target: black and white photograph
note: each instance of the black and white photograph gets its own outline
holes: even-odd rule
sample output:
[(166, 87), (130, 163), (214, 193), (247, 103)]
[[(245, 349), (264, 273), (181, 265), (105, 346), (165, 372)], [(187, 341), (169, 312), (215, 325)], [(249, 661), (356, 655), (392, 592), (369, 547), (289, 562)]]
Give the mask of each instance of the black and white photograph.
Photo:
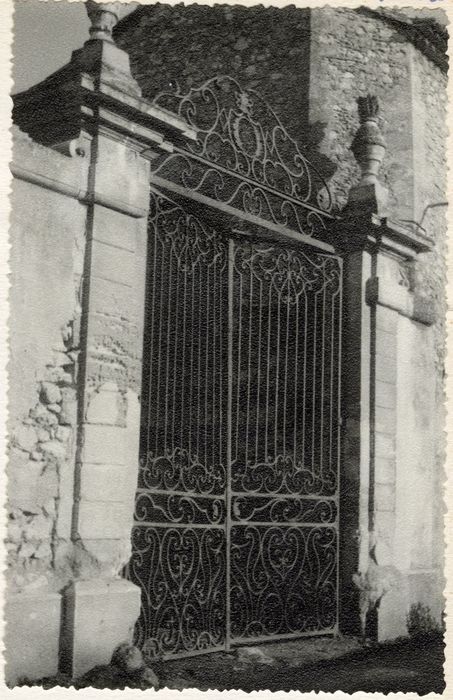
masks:
[(5, 397), (3, 647), (5, 693), (27, 698), (39, 689), (86, 697), (95, 689), (153, 692), (178, 699), (197, 691), (258, 691), (312, 692), (446, 694), (447, 577), (447, 431), (448, 223), (452, 170), (448, 171), (448, 43), (453, 0), (309, 2), (139, 3), (54, 0), (6, 0), (12, 12), (9, 114), (10, 159), (9, 230), (3, 230), (8, 277), (7, 382)]

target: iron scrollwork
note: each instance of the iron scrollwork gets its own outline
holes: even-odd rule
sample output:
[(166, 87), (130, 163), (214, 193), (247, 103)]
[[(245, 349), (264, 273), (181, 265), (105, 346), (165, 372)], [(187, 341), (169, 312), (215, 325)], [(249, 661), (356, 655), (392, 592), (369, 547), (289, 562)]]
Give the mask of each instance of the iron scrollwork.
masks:
[(142, 649), (146, 659), (212, 649), (223, 645), (225, 640), (225, 532), (219, 528), (209, 528), (143, 527), (138, 524), (133, 529), (133, 553), (129, 566), (129, 577), (141, 587), (142, 595), (141, 613), (136, 628), (136, 642)]
[(173, 153), (167, 154), (153, 166), (153, 175), (175, 182), (186, 188), (251, 215), (309, 236), (323, 235), (333, 204), (328, 186), (311, 162), (303, 155), (295, 140), (291, 138), (278, 117), (266, 102), (253, 90), (244, 91), (232, 77), (223, 76), (210, 79), (200, 87), (193, 88), (185, 95), (178, 90), (160, 93), (154, 100), (156, 104), (177, 114), (196, 130), (197, 137), (195, 142), (188, 140), (183, 148), (176, 147)]
[(336, 623), (337, 605), (336, 579), (337, 557), (337, 531), (333, 528), (311, 528), (275, 526), (260, 526), (232, 527), (231, 566), (231, 635), (236, 641), (281, 637), (333, 629)]

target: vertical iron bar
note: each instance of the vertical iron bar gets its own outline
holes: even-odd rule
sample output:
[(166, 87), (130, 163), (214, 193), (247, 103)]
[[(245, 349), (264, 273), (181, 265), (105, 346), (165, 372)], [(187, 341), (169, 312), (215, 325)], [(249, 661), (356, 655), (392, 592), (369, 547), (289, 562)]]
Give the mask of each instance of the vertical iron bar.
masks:
[(231, 464), (232, 455), (231, 442), (232, 418), (232, 376), (233, 368), (232, 355), (233, 333), (233, 287), (234, 243), (233, 239), (229, 239), (228, 246), (228, 373), (227, 377), (228, 385), (227, 412), (227, 471), (225, 501), (226, 503), (226, 637), (225, 644), (227, 652), (230, 648), (230, 609), (231, 565), (230, 561), (231, 553)]
[[(242, 302), (243, 298), (242, 287), (242, 272), (239, 275), (238, 307), (239, 305), (238, 324), (237, 365), (236, 389), (237, 393), (236, 414), (236, 444), (235, 459), (238, 459), (239, 447), (239, 427), (240, 405), (240, 383), (241, 367), (242, 329)], [(234, 257), (233, 259), (233, 269), (231, 273), (233, 276), (234, 268)], [(234, 254), (234, 246), (233, 248), (233, 256)]]
[(320, 434), (319, 473), (322, 480), (323, 474), (324, 458), (324, 417), (325, 371), (325, 332), (326, 310), (326, 283), (324, 279), (323, 290), (322, 312), (321, 315), (322, 316), (321, 355), (321, 370), (320, 389), (321, 393), (320, 406), (320, 428), (319, 430)]
[(200, 321), (202, 317), (202, 309), (201, 305), (202, 293), (202, 270), (200, 266), (199, 275), (198, 302), (198, 316), (197, 320), (198, 340), (198, 346), (197, 383), (196, 387), (197, 397), (197, 420), (196, 425), (197, 447), (196, 455), (198, 460), (201, 459), (200, 454), (200, 440), (201, 436), (200, 413), (201, 383), (201, 363), (202, 343)]
[(294, 468), (296, 468), (297, 462), (297, 416), (298, 406), (297, 401), (299, 392), (298, 391), (298, 373), (299, 351), (299, 295), (297, 295), (296, 299), (295, 316), (296, 314), (295, 325), (295, 362), (294, 385), (294, 432), (293, 434)]
[[(149, 226), (149, 235), (153, 237), (152, 251), (153, 263), (153, 270), (151, 300), (151, 329), (149, 345), (149, 385), (152, 386), (153, 382), (153, 370), (154, 348), (155, 335), (154, 330), (156, 302), (156, 287), (157, 253), (158, 231), (157, 218)], [(148, 414), (146, 437), (146, 455), (150, 450), (150, 434), (152, 422), (151, 418), (152, 394), (148, 387), (148, 407), (147, 416)], [(156, 199), (156, 209), (157, 207), (157, 197)]]
[(212, 342), (213, 346), (212, 351), (212, 376), (211, 399), (211, 413), (212, 417), (211, 432), (212, 466), (216, 465), (215, 454), (215, 442), (216, 420), (215, 410), (216, 402), (216, 377), (215, 372), (217, 360), (216, 349), (216, 309), (218, 288), (216, 272), (217, 266), (217, 262), (214, 258), (213, 267), (213, 309), (212, 338)]
[(336, 610), (337, 616), (337, 632), (339, 629), (340, 607), (340, 535), (339, 531), (340, 527), (341, 487), (341, 466), (340, 462), (341, 458), (341, 415), (342, 409), (341, 405), (342, 399), (342, 364), (343, 316), (343, 260), (337, 257), (337, 263), (339, 267), (339, 291), (338, 300), (339, 304), (338, 315), (338, 340), (337, 371), (338, 373), (336, 382), (337, 386), (337, 418), (336, 447), (337, 457), (336, 461), (337, 477), (336, 491), (337, 499), (337, 574), (336, 580), (337, 588)]
[(252, 329), (253, 307), (253, 275), (251, 269), (249, 271), (249, 328), (248, 347), (247, 370), (247, 398), (245, 442), (245, 467), (247, 469), (249, 444), (249, 428), (251, 412), (250, 398), (251, 382), (251, 365), (252, 343)]
[(280, 339), (281, 309), (281, 289), (279, 289), (277, 293), (277, 331), (276, 354), (275, 384), (275, 412), (274, 435), (274, 452), (273, 457), (275, 458), (279, 454), (278, 443), (278, 435), (279, 393), (279, 376), (280, 354)]
[(162, 305), (164, 281), (165, 259), (165, 248), (163, 242), (161, 242), (162, 255), (161, 262), (161, 279), (159, 305), (159, 326), (158, 345), (157, 368), (157, 385), (155, 407), (156, 407), (155, 428), (155, 434), (156, 438), (155, 445), (155, 455), (159, 454), (158, 448), (159, 444), (159, 437), (160, 421), (159, 410), (160, 390), (161, 368), (162, 329)]
[[(184, 405), (184, 385), (183, 385), (178, 402), (176, 400), (177, 369), (178, 363), (178, 341), (179, 337), (178, 328), (179, 302), (179, 294), (181, 266), (179, 260), (177, 260), (176, 283), (176, 301), (173, 315), (174, 321), (174, 347), (173, 370), (172, 414), (172, 431), (171, 429), (172, 439), (171, 441), (172, 445), (171, 449), (174, 453), (175, 445), (175, 427), (176, 405), (178, 403), (182, 408)], [(183, 332), (182, 336), (183, 348), (182, 373), (184, 378), (184, 361), (185, 339), (185, 291), (184, 293), (183, 320)], [(183, 430), (181, 429), (179, 440), (181, 445), (183, 441)], [(186, 282), (186, 273), (184, 270), (184, 279)]]
[(301, 413), (302, 421), (302, 466), (305, 467), (306, 434), (306, 395), (307, 373), (307, 343), (308, 321), (308, 300), (306, 292), (304, 290), (304, 297), (305, 301), (304, 306), (304, 334), (303, 367), (303, 388), (302, 409)]
[(311, 443), (312, 473), (314, 475), (316, 470), (315, 459), (315, 446), (316, 424), (316, 397), (317, 391), (316, 380), (317, 358), (317, 347), (318, 325), (317, 307), (318, 295), (317, 291), (314, 296), (314, 312), (313, 331), (314, 335), (313, 348), (312, 394), (312, 420)]
[(260, 289), (259, 300), (259, 316), (258, 339), (258, 349), (257, 372), (257, 376), (256, 380), (257, 386), (256, 415), (255, 440), (255, 462), (258, 462), (259, 458), (259, 449), (258, 444), (260, 432), (260, 395), (261, 373), (261, 348), (262, 344), (261, 340), (262, 328), (262, 286), (263, 288), (262, 280), (259, 280)]
[(196, 270), (192, 268), (191, 275), (192, 280), (191, 297), (190, 335), (191, 342), (190, 353), (190, 369), (189, 378), (190, 382), (189, 401), (188, 405), (189, 407), (189, 427), (188, 431), (189, 451), (190, 456), (192, 456), (192, 425), (193, 403), (193, 391), (194, 369), (194, 340), (195, 334), (194, 309), (195, 287), (195, 276)]
[(210, 297), (211, 293), (210, 286), (210, 269), (208, 265), (207, 270), (207, 289), (206, 298), (207, 302), (206, 323), (205, 335), (206, 339), (206, 348), (204, 361), (205, 365), (204, 372), (205, 389), (204, 394), (204, 465), (208, 467), (208, 454), (207, 450), (208, 438), (208, 407), (209, 393), (208, 388), (209, 380), (208, 382), (209, 372), (209, 339), (210, 321), (209, 317), (210, 309)]
[(289, 339), (290, 313), (290, 286), (288, 282), (288, 296), (286, 300), (287, 309), (286, 322), (285, 352), (284, 377), (284, 387), (283, 410), (283, 455), (286, 455), (286, 447), (287, 443), (286, 438), (286, 425), (287, 411), (288, 389), (288, 361)]
[[(170, 364), (170, 349), (171, 345), (170, 340), (171, 318), (172, 296), (172, 280), (173, 254), (171, 248), (170, 249), (169, 274), (168, 272), (169, 279), (168, 283), (167, 310), (166, 348), (165, 379), (165, 391), (164, 432), (164, 440), (163, 438), (164, 449), (167, 450), (167, 433), (169, 418), (170, 401), (169, 400), (169, 386)], [(175, 255), (176, 277), (176, 283), (178, 283), (178, 260)]]
[(271, 302), (272, 288), (269, 284), (268, 291), (268, 297), (269, 301), (268, 306), (268, 324), (267, 347), (267, 356), (266, 379), (266, 393), (265, 416), (265, 453), (264, 458), (266, 463), (268, 456), (268, 434), (269, 412), (270, 379), (270, 348), (271, 326)]

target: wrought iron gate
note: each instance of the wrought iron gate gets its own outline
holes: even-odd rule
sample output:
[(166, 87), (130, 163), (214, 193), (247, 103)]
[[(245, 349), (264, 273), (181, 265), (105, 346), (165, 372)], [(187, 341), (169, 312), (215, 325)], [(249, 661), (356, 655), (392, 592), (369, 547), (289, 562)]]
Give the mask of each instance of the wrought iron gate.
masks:
[(171, 657), (227, 648), (230, 644), (332, 632), (337, 628), (338, 531), (339, 397), (341, 326), (341, 260), (330, 251), (292, 241), (246, 237), (227, 229), (218, 230), (191, 212), (192, 207), (155, 191), (151, 195), (147, 328), (145, 336), (142, 456), (138, 485), (132, 555), (127, 575), (142, 588), (142, 609), (137, 628), (137, 642), (148, 656)]

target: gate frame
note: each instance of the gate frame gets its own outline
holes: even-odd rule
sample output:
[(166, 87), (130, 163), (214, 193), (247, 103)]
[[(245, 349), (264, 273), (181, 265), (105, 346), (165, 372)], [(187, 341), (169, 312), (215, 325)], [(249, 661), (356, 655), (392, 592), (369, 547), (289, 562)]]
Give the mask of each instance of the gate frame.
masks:
[[(296, 241), (291, 233), (287, 236), (283, 236), (281, 231), (277, 231), (275, 236), (271, 236), (267, 233), (260, 235), (264, 229), (255, 224), (253, 235), (239, 229), (236, 215), (233, 220), (237, 224), (233, 232), (230, 227), (231, 217), (225, 213), (221, 206), (217, 209), (197, 203), (197, 210), (196, 214), (202, 226), (206, 226), (206, 219), (203, 215), (209, 212), (208, 219), (212, 218), (216, 225), (217, 233), (227, 241), (229, 258), (231, 256), (235, 239), (251, 241), (288, 248), (296, 251), (299, 247), (308, 255), (312, 252), (328, 255), (335, 259), (339, 266), (341, 275), (343, 264), (342, 258), (331, 251), (332, 246), (328, 244), (319, 245), (313, 241), (310, 249), (305, 240)], [(227, 585), (227, 599), (225, 604), (227, 611), (227, 622), (225, 646), (213, 648), (201, 649), (173, 654), (164, 654), (157, 658), (168, 659), (186, 657), (212, 652), (223, 649), (229, 650), (231, 646), (239, 646), (252, 643), (263, 643), (278, 639), (292, 639), (311, 636), (337, 634), (339, 627), (340, 599), (339, 592), (340, 568), (339, 543), (340, 539), (339, 530), (339, 521), (337, 516), (335, 528), (337, 534), (336, 543), (336, 623), (333, 628), (327, 629), (281, 634), (258, 639), (252, 638), (232, 639), (229, 629), (229, 604), (230, 586)], [(157, 197), (161, 197), (181, 208), (181, 211), (186, 211), (184, 204), (193, 204), (191, 193), (187, 193), (186, 197), (175, 198), (167, 199), (166, 194), (152, 183), (151, 190)], [(231, 455), (227, 460), (227, 484), (225, 494), (226, 506), (228, 510), (231, 497)], [(336, 499), (340, 511), (340, 451), (336, 458), (337, 465), (336, 469), (337, 477)], [(229, 538), (231, 528), (235, 522), (231, 522), (226, 529), (227, 535), (227, 569), (229, 568), (230, 543)], [(341, 373), (339, 368), (335, 384), (335, 392), (339, 394), (341, 402)], [(229, 295), (228, 304), (232, 303), (233, 288), (231, 279), (229, 279)], [(337, 441), (341, 444), (340, 426), (337, 422)], [(341, 315), (338, 321), (339, 337), (341, 346)], [(229, 275), (233, 274), (233, 264), (232, 259), (229, 263)], [(227, 447), (230, 448), (231, 436), (229, 426)], [(228, 315), (228, 326), (232, 318), (230, 308)], [(229, 371), (229, 383), (232, 381), (231, 365)], [(135, 575), (125, 574), (135, 582)], [(139, 529), (141, 524), (139, 518), (135, 523)], [(227, 395), (231, 401), (231, 386)], [(231, 420), (231, 409), (226, 415)], [(227, 570), (226, 582), (228, 582), (230, 577)], [(194, 211), (191, 206), (190, 215), (194, 216)], [(246, 221), (248, 232), (251, 225)], [(342, 294), (340, 289), (340, 308)], [(341, 348), (339, 358), (341, 367)], [(142, 372), (147, 373), (145, 365)], [(222, 218), (219, 222), (219, 212)], [(322, 502), (322, 495), (318, 498)], [(337, 411), (341, 408), (339, 403)]]

